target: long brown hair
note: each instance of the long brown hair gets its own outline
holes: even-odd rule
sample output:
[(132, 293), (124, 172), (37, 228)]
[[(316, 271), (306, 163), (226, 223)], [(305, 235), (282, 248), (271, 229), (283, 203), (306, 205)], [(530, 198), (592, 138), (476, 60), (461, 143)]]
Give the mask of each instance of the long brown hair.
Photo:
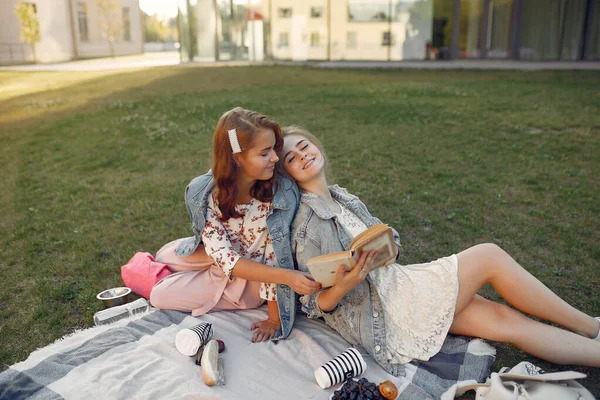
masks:
[[(213, 139), (213, 150), (212, 171), (216, 182), (218, 206), (221, 213), (220, 220), (226, 221), (230, 218), (236, 218), (241, 216), (235, 209), (238, 190), (236, 183), (236, 178), (240, 168), (234, 157), (228, 135), (228, 130), (235, 128), (242, 153), (253, 147), (253, 137), (259, 130), (269, 129), (274, 132), (276, 141), (274, 150), (279, 153), (283, 145), (283, 140), (280, 125), (268, 117), (257, 112), (237, 107), (222, 115), (216, 127)], [(277, 174), (275, 172), (270, 180), (257, 180), (251, 189), (250, 195), (263, 202), (270, 202), (273, 198), (276, 187)]]

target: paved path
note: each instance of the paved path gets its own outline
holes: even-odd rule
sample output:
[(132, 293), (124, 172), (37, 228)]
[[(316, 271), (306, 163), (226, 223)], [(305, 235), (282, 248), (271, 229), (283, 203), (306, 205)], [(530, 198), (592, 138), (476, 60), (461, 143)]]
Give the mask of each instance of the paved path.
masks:
[(139, 55), (125, 56), (121, 56), (113, 58), (103, 58), (83, 60), (49, 64), (40, 64), (20, 65), (0, 67), (0, 71), (89, 71), (114, 70), (163, 66), (176, 65), (180, 64), (179, 52), (157, 52), (155, 53), (146, 53)]
[(541, 70), (600, 70), (600, 62), (564, 62), (560, 61), (552, 62), (537, 62), (502, 60), (464, 60), (442, 61), (315, 61), (298, 62), (288, 61), (263, 62), (231, 61), (213, 62), (212, 60), (181, 64), (178, 52), (150, 52), (139, 55), (94, 59), (51, 64), (43, 64), (0, 67), (0, 71), (10, 70), (15, 71), (89, 71), (112, 70), (179, 65), (193, 67), (200, 66), (211, 67), (257, 65), (303, 66), (316, 68), (365, 69), (375, 68), (384, 69), (457, 69), (480, 70), (524, 70), (528, 71)]
[(309, 66), (319, 68), (364, 69), (374, 68), (385, 69), (457, 69), (480, 70), (527, 70), (531, 71), (538, 70), (600, 70), (600, 62), (591, 61), (569, 62), (558, 61), (550, 62), (537, 62), (502, 60), (454, 60), (450, 61), (392, 61), (388, 62), (382, 61), (331, 61), (321, 62), (317, 61), (307, 62), (276, 62), (280, 65)]

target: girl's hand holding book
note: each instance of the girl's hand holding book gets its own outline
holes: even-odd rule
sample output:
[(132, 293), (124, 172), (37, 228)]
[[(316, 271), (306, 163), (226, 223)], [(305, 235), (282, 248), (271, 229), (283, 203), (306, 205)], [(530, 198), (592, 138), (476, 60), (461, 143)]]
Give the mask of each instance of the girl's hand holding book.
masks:
[(373, 250), (362, 252), (356, 265), (350, 270), (346, 272), (346, 266), (342, 265), (339, 266), (336, 272), (336, 280), (334, 286), (342, 290), (347, 293), (365, 279), (371, 269), (373, 262), (377, 256), (377, 252)]
[(332, 286), (322, 292), (318, 298), (318, 305), (321, 310), (325, 312), (329, 312), (335, 308), (341, 299), (357, 285), (365, 279), (377, 255), (376, 251), (372, 250), (366, 252), (362, 252), (356, 265), (350, 270), (346, 272), (346, 266), (341, 264), (336, 271), (336, 281)]

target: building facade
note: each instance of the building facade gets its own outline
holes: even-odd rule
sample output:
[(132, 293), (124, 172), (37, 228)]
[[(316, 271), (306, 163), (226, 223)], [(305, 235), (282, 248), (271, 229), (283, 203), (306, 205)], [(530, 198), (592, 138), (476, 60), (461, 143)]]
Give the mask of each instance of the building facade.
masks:
[[(0, 63), (9, 63), (38, 62), (47, 63), (86, 58), (106, 57), (113, 55), (124, 55), (139, 54), (143, 52), (143, 35), (141, 14), (137, 0), (119, 0), (107, 1), (108, 8), (102, 9), (96, 0), (27, 0), (34, 9), (38, 17), (41, 40), (35, 44), (35, 61), (31, 45), (22, 42), (20, 35), (20, 22), (14, 11), (18, 0), (1, 0), (0, 5)], [(108, 36), (113, 39), (109, 45)]]
[(600, 0), (302, 0), (178, 0), (179, 13), (178, 20), (183, 60), (241, 60), (260, 61), (264, 59), (305, 61), (310, 60), (377, 60), (382, 61), (462, 58), (532, 60), (600, 60)]
[(451, 58), (491, 58), (538, 61), (570, 60), (600, 60), (600, 0), (455, 0), (449, 1), (435, 0), (434, 11), (432, 49), (447, 48)]

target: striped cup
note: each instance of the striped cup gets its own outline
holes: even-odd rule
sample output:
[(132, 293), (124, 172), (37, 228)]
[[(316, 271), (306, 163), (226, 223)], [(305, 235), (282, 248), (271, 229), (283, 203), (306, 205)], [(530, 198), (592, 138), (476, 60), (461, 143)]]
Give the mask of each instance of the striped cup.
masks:
[(203, 322), (190, 328), (183, 329), (177, 333), (175, 340), (176, 347), (179, 352), (185, 355), (192, 356), (196, 354), (199, 348), (208, 342), (212, 336), (212, 324), (205, 322)]
[(360, 353), (354, 348), (348, 348), (341, 354), (315, 370), (315, 378), (319, 386), (323, 389), (325, 389), (362, 374), (366, 370), (367, 365)]

